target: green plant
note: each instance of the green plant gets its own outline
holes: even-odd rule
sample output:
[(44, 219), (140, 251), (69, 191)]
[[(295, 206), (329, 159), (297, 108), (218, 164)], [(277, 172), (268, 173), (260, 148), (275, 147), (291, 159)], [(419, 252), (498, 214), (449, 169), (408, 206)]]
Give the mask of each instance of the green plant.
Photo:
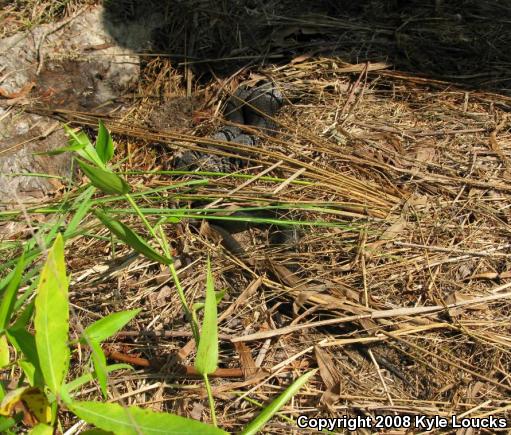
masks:
[(195, 369), (203, 376), (207, 391), (212, 421), (215, 426), (217, 425), (213, 397), (208, 377), (210, 374), (214, 373), (217, 368), (218, 362), (218, 342), (217, 319), (217, 301), (212, 277), (210, 260), (208, 258), (207, 267), (206, 298), (204, 305), (204, 318), (195, 361)]
[[(107, 129), (100, 123), (96, 145), (92, 144), (83, 132), (76, 132), (66, 127), (70, 140), (70, 145), (50, 153), (75, 152), (82, 159), (77, 159), (78, 164), (92, 185), (82, 190), (71, 209), (75, 212), (62, 235), (59, 218), (50, 226), (42, 238), (27, 241), (14, 267), (0, 282), (0, 370), (19, 370), (22, 374), (15, 389), (7, 392), (0, 382), (0, 432), (11, 433), (22, 422), (32, 427), (32, 434), (51, 434), (59, 425), (59, 411), (64, 408), (101, 430), (121, 434), (158, 434), (171, 432), (216, 434), (225, 432), (217, 427), (214, 401), (208, 376), (215, 372), (218, 362), (217, 305), (224, 293), (215, 293), (210, 261), (207, 262), (206, 297), (204, 303), (196, 303), (190, 309), (173, 263), (169, 244), (162, 224), (176, 221), (176, 216), (170, 216), (152, 225), (134, 200), (129, 184), (108, 165), (115, 152), (113, 141)], [(197, 353), (195, 364), (196, 370), (203, 376), (210, 406), (212, 426), (176, 415), (97, 401), (79, 401), (74, 398), (74, 391), (87, 383), (96, 381), (104, 400), (108, 397), (108, 373), (130, 367), (124, 364), (108, 365), (101, 343), (119, 331), (139, 313), (140, 309), (113, 313), (85, 327), (79, 327), (79, 337), (72, 341), (69, 336), (69, 279), (66, 272), (64, 249), (65, 240), (81, 233), (80, 222), (91, 212), (114, 236), (140, 254), (169, 268), (196, 343)], [(110, 216), (107, 211), (95, 207), (92, 198), (97, 188), (106, 195), (123, 198), (143, 223), (150, 236), (149, 241), (122, 222)], [(302, 377), (267, 408), (248, 428), (252, 433), (260, 428), (307, 380), (311, 372), (306, 378)], [(76, 379), (67, 380), (70, 362), (79, 345), (90, 350), (90, 369)], [(34, 262), (43, 253), (47, 255), (42, 269)], [(204, 311), (200, 334), (198, 314), (200, 310)], [(22, 283), (28, 284), (26, 289), (18, 295)], [(46, 253), (44, 246), (51, 246)]]
[[(71, 341), (69, 337), (69, 315), (68, 282), (65, 266), (63, 237), (59, 234), (50, 250), (39, 278), (35, 300), (33, 321), (35, 332), (33, 336), (28, 330), (28, 317), (9, 326), (7, 321), (2, 332), (7, 339), (3, 341), (3, 351), (9, 355), (8, 344), (12, 345), (21, 355), (10, 364), (17, 365), (23, 370), (27, 385), (22, 385), (4, 396), (0, 408), (1, 424), (6, 431), (17, 423), (21, 417), (14, 411), (23, 403), (23, 412), (32, 416), (32, 422), (36, 424), (33, 433), (44, 433), (45, 429), (53, 431), (58, 422), (58, 409), (66, 408), (85, 421), (101, 429), (119, 434), (157, 434), (170, 427), (184, 433), (226, 433), (211, 426), (172, 414), (157, 413), (135, 407), (123, 407), (117, 404), (91, 401), (78, 401), (73, 398), (73, 391), (82, 385), (96, 379), (106, 399), (108, 373), (114, 370), (130, 368), (126, 365), (108, 366), (100, 343), (118, 331), (141, 310), (134, 310), (114, 313), (97, 321), (83, 329), (78, 340)], [(91, 362), (94, 369), (92, 374), (87, 374), (67, 384), (66, 379), (71, 358), (73, 344), (88, 345), (91, 351)], [(10, 297), (13, 291), (3, 293), (2, 306), (14, 306)], [(10, 284), (14, 287), (20, 280), (21, 260)]]

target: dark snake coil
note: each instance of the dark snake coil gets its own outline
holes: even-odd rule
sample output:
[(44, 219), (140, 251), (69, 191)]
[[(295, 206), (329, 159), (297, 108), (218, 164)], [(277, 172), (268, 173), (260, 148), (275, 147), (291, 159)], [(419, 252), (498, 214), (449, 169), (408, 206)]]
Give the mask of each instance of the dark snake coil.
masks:
[[(225, 119), (234, 124), (249, 126), (270, 135), (275, 134), (276, 126), (272, 119), (278, 112), (283, 105), (284, 99), (282, 93), (270, 82), (265, 82), (261, 85), (251, 88), (241, 87), (227, 100), (223, 111)], [(174, 168), (180, 170), (197, 170), (211, 172), (222, 172), (229, 173), (240, 169), (244, 165), (241, 159), (228, 158), (202, 152), (192, 151), (187, 151), (175, 160)], [(244, 133), (239, 126), (227, 125), (209, 138), (216, 140), (235, 143), (248, 146), (257, 146), (259, 141), (257, 135)]]
[[(281, 92), (270, 82), (265, 82), (253, 88), (240, 87), (226, 102), (223, 112), (225, 119), (234, 124), (248, 126), (263, 132), (267, 135), (275, 135), (277, 127), (272, 118), (277, 114), (284, 104), (284, 98)], [(244, 163), (242, 159), (229, 158), (197, 151), (186, 151), (182, 156), (175, 160), (175, 168), (179, 170), (191, 170), (228, 173), (237, 171), (243, 167)], [(239, 254), (244, 251), (230, 235), (255, 226), (260, 227), (266, 227), (270, 225), (261, 225), (225, 220), (227, 221), (216, 221), (212, 224), (221, 234), (224, 240), (224, 244), (233, 253)], [(260, 141), (257, 135), (244, 133), (240, 127), (233, 125), (226, 125), (209, 138), (216, 140), (235, 143), (254, 147), (258, 146)], [(272, 244), (277, 245), (295, 243), (297, 239), (297, 233), (294, 229), (286, 228), (273, 228), (270, 235)], [(232, 215), (252, 217), (255, 213), (236, 212)], [(268, 216), (268, 212), (264, 215), (256, 215), (260, 217), (277, 217), (275, 214)], [(195, 204), (195, 208), (205, 204)], [(205, 144), (206, 148), (213, 146)]]

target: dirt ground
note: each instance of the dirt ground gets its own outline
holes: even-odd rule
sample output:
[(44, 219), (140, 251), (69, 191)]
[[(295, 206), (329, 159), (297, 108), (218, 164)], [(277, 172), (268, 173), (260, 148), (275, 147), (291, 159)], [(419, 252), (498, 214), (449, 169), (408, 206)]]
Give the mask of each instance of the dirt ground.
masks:
[[(174, 189), (145, 196), (143, 205), (157, 217), (166, 210), (189, 206), (196, 200), (215, 202), (218, 209), (276, 206), (284, 208), (281, 218), (302, 222), (293, 245), (271, 245), (269, 228), (254, 228), (233, 236), (247, 252), (236, 256), (208, 224), (185, 221), (167, 226), (179, 273), (190, 302), (203, 298), (207, 256), (211, 256), (216, 288), (227, 290), (219, 307), (221, 348), (219, 373), (212, 383), (220, 427), (236, 433), (260, 412), (256, 402), (267, 403), (307, 369), (319, 367), (318, 373), (265, 428), (266, 433), (314, 433), (295, 426), (299, 415), (328, 417), (390, 415), (504, 417), (511, 423), (511, 291), (511, 121), (508, 114), (511, 108), (511, 4), (501, 0), (446, 2), (390, 1), (335, 2), (199, 1), (174, 2), (105, 2), (104, 24), (116, 45), (133, 50), (129, 29), (158, 24), (148, 33), (147, 48), (139, 56), (141, 73), (135, 82), (115, 96), (116, 107), (73, 106), (73, 81), (61, 92), (70, 102), (41, 99), (36, 85), (21, 108), (11, 101), (11, 107), (80, 127), (93, 134), (99, 118), (105, 120), (119, 147), (118, 163), (139, 190), (170, 186)], [(110, 399), (210, 421), (204, 385), (190, 374), (195, 349), (172, 280), (165, 270), (118, 245), (113, 259), (109, 235), (91, 216), (84, 224), (89, 231), (66, 245), (75, 327), (114, 311), (142, 307), (142, 313), (105, 348), (111, 361), (129, 361), (137, 370), (112, 376)], [(221, 105), (242, 84), (254, 84), (262, 79), (271, 80), (284, 95), (287, 103), (277, 116), (278, 135), (262, 137), (260, 147), (248, 150), (222, 142), (206, 151), (217, 154), (236, 153), (248, 162), (244, 177), (172, 173), (173, 156), (181, 149), (203, 149), (196, 137), (206, 137), (222, 125)], [(1, 18), (5, 37), (29, 30), (30, 2), (4, 2)], [(93, 2), (70, 1), (63, 9), (41, 8), (38, 24), (66, 19), (82, 8), (96, 8)], [(55, 90), (71, 70), (73, 60), (64, 60), (64, 71), (40, 74), (40, 80), (55, 80)], [(496, 430), (450, 428), (436, 433), (492, 433)], [(80, 391), (81, 398), (99, 398), (99, 386)], [(182, 187), (181, 182), (208, 177), (208, 184)], [(114, 204), (123, 221), (137, 226), (136, 220), (119, 212), (123, 203)], [(4, 243), (20, 241), (19, 232), (2, 236)], [(54, 204), (59, 192), (37, 206)], [(81, 361), (74, 361), (73, 373), (82, 373)], [(396, 427), (383, 433), (415, 433)], [(29, 206), (27, 216), (38, 216)]]

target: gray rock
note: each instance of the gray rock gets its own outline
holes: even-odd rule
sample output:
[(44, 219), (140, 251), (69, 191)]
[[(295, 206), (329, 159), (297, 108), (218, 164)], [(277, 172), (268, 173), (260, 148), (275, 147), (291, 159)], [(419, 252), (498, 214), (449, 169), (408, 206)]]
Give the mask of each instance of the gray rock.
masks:
[[(67, 140), (60, 127), (53, 118), (31, 114), (31, 108), (35, 105), (52, 108), (102, 113), (123, 107), (118, 99), (138, 79), (140, 71), (139, 58), (131, 50), (117, 46), (103, 25), (102, 8), (98, 7), (81, 14), (59, 29), (60, 23), (35, 27), (29, 31), (0, 40), (0, 86), (2, 98), (0, 98), (0, 210), (21, 203), (26, 205), (39, 201), (61, 185), (55, 178), (30, 177), (18, 174), (38, 173), (62, 176), (70, 176), (70, 157), (66, 155), (54, 157), (40, 156), (33, 153), (53, 149), (66, 145)], [(140, 35), (140, 49), (144, 44), (144, 35)]]

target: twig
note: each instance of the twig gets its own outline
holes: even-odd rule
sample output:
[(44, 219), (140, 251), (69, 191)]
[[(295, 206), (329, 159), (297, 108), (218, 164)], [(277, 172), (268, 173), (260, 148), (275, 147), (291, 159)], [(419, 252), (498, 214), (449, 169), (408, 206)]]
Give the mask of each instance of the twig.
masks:
[(489, 248), (483, 251), (476, 251), (464, 250), (453, 248), (447, 248), (438, 246), (424, 245), (404, 242), (394, 241), (393, 244), (397, 246), (416, 248), (424, 249), (434, 251), (461, 254), (465, 256), (488, 257), (511, 257), (511, 254), (499, 253), (494, 253), (497, 251), (510, 248), (511, 244), (508, 244)]
[(368, 353), (370, 357), (370, 358), (374, 365), (376, 369), (377, 374), (383, 387), (385, 393), (391, 406), (395, 406), (394, 405), (392, 398), (388, 389), (380, 368), (377, 362), (371, 349), (368, 349)]
[(356, 315), (313, 322), (306, 324), (291, 326), (273, 330), (259, 332), (238, 337), (231, 338), (231, 342), (244, 341), (250, 341), (259, 340), (290, 333), (300, 330), (318, 327), (352, 322), (364, 319), (382, 319), (395, 317), (433, 314), (453, 308), (459, 308), (467, 306), (509, 298), (511, 298), (511, 292), (505, 293), (498, 293), (498, 291), (511, 287), (511, 282), (493, 289), (492, 293), (497, 293), (492, 295), (468, 300), (443, 306), (439, 305), (425, 307), (401, 308), (388, 310), (374, 311), (370, 314)]

